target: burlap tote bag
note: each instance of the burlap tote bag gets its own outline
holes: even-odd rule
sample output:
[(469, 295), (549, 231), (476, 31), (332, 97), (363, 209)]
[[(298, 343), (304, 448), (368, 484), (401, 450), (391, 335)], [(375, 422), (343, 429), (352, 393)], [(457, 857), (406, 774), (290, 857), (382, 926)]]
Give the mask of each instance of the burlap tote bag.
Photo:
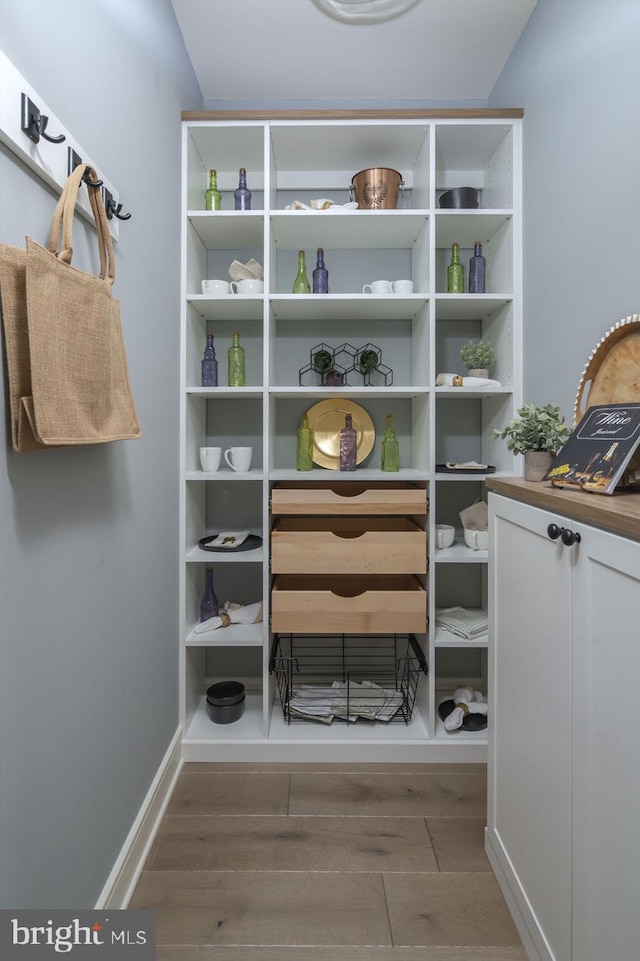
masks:
[(111, 295), (115, 276), (113, 247), (100, 191), (87, 186), (96, 224), (100, 261), (100, 276), (85, 273), (72, 266), (72, 230), (76, 200), (85, 172), (95, 181), (95, 172), (86, 165), (78, 165), (68, 180), (53, 215), (48, 251), (27, 236), (26, 251), (0, 246), (0, 282), (9, 382), (13, 446), (18, 452), (46, 447), (101, 443), (141, 436), (129, 380), (118, 302)]

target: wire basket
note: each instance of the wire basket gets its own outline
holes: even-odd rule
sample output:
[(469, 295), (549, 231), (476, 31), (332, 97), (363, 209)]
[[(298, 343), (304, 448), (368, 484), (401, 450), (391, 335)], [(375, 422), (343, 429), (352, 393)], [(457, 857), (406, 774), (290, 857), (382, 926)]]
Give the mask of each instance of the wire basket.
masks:
[(347, 723), (370, 723), (411, 722), (420, 674), (428, 674), (424, 654), (413, 634), (360, 635), (354, 634), (319, 635), (275, 634), (273, 641), (270, 668), (275, 677), (285, 721), (313, 721), (330, 725), (335, 720)]

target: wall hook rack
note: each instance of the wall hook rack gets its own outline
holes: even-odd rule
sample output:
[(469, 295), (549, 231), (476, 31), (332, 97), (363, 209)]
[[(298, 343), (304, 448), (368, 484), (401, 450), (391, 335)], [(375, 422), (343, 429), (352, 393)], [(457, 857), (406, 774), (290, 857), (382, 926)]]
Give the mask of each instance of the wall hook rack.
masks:
[(23, 92), (21, 95), (21, 127), (23, 131), (34, 143), (38, 144), (41, 137), (52, 143), (63, 143), (67, 137), (63, 134), (52, 136), (45, 131), (49, 121), (49, 117), (41, 112), (31, 99)]
[(104, 194), (104, 200), (107, 219), (111, 220), (114, 215), (117, 219), (125, 221), (131, 219), (131, 213), (122, 214), (121, 212), (123, 205), (115, 202), (111, 193), (106, 187), (103, 192)]

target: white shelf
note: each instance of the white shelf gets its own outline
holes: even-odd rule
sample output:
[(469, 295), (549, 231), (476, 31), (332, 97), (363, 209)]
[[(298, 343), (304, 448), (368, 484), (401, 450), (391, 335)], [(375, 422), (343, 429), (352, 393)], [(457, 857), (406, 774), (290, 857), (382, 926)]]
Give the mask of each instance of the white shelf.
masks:
[(359, 320), (365, 322), (372, 320), (410, 320), (420, 312), (428, 302), (428, 295), (419, 293), (405, 296), (395, 295), (381, 296), (358, 293), (348, 294), (305, 295), (283, 294), (274, 294), (269, 298), (274, 318), (284, 320), (311, 321), (335, 320), (336, 316), (343, 320)]
[(434, 646), (437, 648), (488, 648), (488, 634), (483, 634), (468, 640), (451, 633), (440, 627), (436, 626), (434, 633)]
[(206, 711), (206, 696), (203, 696), (186, 733), (185, 739), (186, 745), (195, 742), (205, 742), (214, 744), (221, 741), (252, 741), (261, 740), (263, 736), (262, 713), (262, 695), (246, 693), (245, 698), (245, 710), (243, 716), (236, 721), (228, 724), (218, 724), (210, 720)]
[(488, 550), (474, 550), (466, 546), (463, 539), (457, 537), (452, 547), (440, 549), (436, 548), (434, 554), (434, 561), (439, 564), (446, 563), (482, 563), (486, 564), (488, 560)]
[(248, 472), (236, 472), (229, 468), (225, 468), (221, 467), (220, 470), (212, 472), (205, 472), (201, 470), (187, 471), (185, 475), (185, 480), (190, 481), (224, 482), (231, 481), (235, 482), (248, 481), (255, 481), (262, 480), (264, 476), (264, 472), (259, 468), (253, 468)]
[(263, 211), (187, 211), (187, 217), (204, 245), (208, 249), (241, 249), (263, 245), (264, 215)]
[(428, 211), (404, 210), (353, 210), (342, 213), (328, 213), (320, 211), (288, 211), (272, 212), (270, 216), (270, 226), (275, 246), (282, 249), (313, 248), (322, 246), (326, 249), (411, 249), (428, 225)]
[(254, 320), (262, 323), (264, 301), (262, 296), (255, 295), (241, 296), (232, 294), (216, 297), (200, 294), (192, 294), (187, 296), (187, 300), (201, 315), (205, 320), (216, 320), (220, 319), (246, 321)]
[[(205, 563), (220, 565), (225, 588), (250, 587), (269, 610), (270, 484), (408, 482), (424, 488), (432, 515), (457, 524), (459, 511), (481, 494), (486, 473), (436, 473), (438, 461), (476, 460), (509, 475), (520, 463), (492, 433), (507, 424), (521, 404), (522, 294), (520, 118), (482, 117), (337, 119), (184, 121), (184, 143), (181, 358), (183, 380), (189, 385), (181, 391), (181, 543), (185, 545), (181, 574), (181, 718), (200, 700), (185, 740), (186, 758), (256, 760), (271, 748), (273, 757), (347, 758), (399, 754), (424, 759), (483, 757), (487, 732), (447, 734), (437, 717), (436, 690), (448, 688), (469, 665), (474, 677), (486, 667), (487, 635), (470, 642), (430, 626), (421, 638), (431, 675), (421, 681), (411, 724), (284, 722), (274, 679), (267, 671), (271, 639), (269, 624), (226, 628), (207, 636), (193, 634)], [(295, 470), (296, 433), (301, 413), (318, 401), (348, 397), (369, 409), (376, 426), (375, 446), (366, 466), (349, 473), (317, 467), (307, 473)], [(368, 341), (377, 344), (394, 376), (391, 386), (299, 386), (298, 377), (316, 343), (361, 345)], [(488, 552), (466, 548), (459, 526), (455, 546), (438, 552), (430, 539), (427, 574), (419, 577), (433, 608), (440, 598), (473, 606), (486, 601)], [(254, 679), (262, 655), (264, 696), (251, 695), (243, 720), (232, 725), (213, 725), (205, 715), (202, 683), (215, 657), (217, 670), (239, 662)], [(396, 209), (313, 211), (285, 210), (292, 201), (326, 197), (346, 204), (353, 177), (373, 163), (399, 171), (406, 186)], [(199, 388), (200, 364), (207, 329), (218, 335), (221, 382), (227, 378), (224, 352), (232, 331), (238, 330), (247, 355), (248, 387)], [(484, 338), (496, 345), (495, 388), (435, 388), (438, 371), (458, 371), (463, 340)], [(446, 272), (452, 242), (460, 244), (466, 262), (475, 241), (484, 244), (489, 294), (446, 294)], [(253, 257), (265, 266), (263, 295), (211, 297), (200, 293), (202, 279), (227, 276), (229, 262)], [(196, 541), (223, 518), (262, 535), (266, 541), (258, 550), (226, 555), (201, 551)], [(223, 469), (210, 475), (199, 470), (198, 446), (215, 437), (222, 444), (252, 444), (255, 467), (245, 475)], [(331, 294), (291, 294), (296, 251), (306, 250), (310, 278), (314, 250), (325, 247)], [(386, 474), (379, 469), (381, 432), (386, 410), (392, 411), (400, 443), (400, 460), (417, 466)], [(440, 192), (464, 183), (479, 189), (481, 208), (451, 211), (438, 207)], [(411, 278), (415, 292), (407, 296), (363, 294), (362, 287), (376, 277)], [(229, 211), (240, 165), (246, 167), (257, 210)], [(201, 210), (209, 167), (216, 167), (225, 210)], [(421, 524), (432, 530), (432, 517)]]
[(247, 625), (231, 624), (226, 627), (202, 634), (195, 633), (192, 629), (188, 634), (185, 643), (185, 647), (223, 647), (228, 646), (237, 647), (241, 646), (252, 647), (260, 647), (263, 643), (263, 622)]

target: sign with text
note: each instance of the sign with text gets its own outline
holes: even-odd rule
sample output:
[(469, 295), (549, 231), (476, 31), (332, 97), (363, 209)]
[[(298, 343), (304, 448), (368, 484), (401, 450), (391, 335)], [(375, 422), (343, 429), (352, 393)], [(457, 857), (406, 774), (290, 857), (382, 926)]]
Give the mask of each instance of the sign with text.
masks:
[(586, 413), (556, 457), (543, 479), (551, 481), (555, 486), (572, 487), (599, 493), (612, 494), (640, 442), (640, 402), (631, 404), (599, 405), (588, 409)]
[(0, 957), (5, 961), (40, 961), (67, 956), (76, 961), (156, 961), (156, 913), (151, 910), (119, 910), (107, 911), (85, 910), (5, 910), (0, 910)]

